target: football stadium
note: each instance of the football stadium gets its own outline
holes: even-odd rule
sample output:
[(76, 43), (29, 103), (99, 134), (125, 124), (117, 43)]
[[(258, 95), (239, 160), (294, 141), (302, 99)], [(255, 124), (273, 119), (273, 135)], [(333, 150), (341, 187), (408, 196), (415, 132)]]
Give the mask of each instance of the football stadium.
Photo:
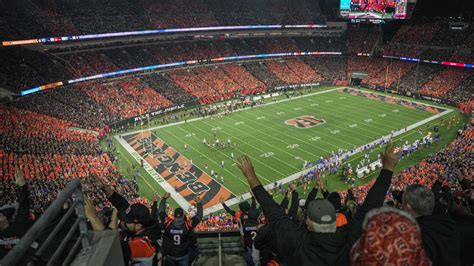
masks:
[(447, 6), (439, 0), (233, 0), (102, 0), (92, 1), (50, 0), (0, 1), (0, 115), (0, 265), (375, 265), (473, 265), (474, 227), (473, 151), (474, 64), (474, 1), (455, 0)]

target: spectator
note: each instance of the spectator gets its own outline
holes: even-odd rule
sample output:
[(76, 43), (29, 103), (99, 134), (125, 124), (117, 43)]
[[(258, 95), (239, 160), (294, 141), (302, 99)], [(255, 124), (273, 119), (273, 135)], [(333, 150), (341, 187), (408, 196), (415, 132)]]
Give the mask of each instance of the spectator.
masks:
[(350, 265), (354, 266), (359, 265), (408, 265), (429, 266), (431, 263), (424, 250), (420, 230), (415, 219), (411, 217), (408, 213), (389, 207), (384, 207), (375, 209), (368, 213), (364, 219), (362, 235), (352, 248), (350, 256)]
[(203, 213), (203, 208), (199, 196), (195, 199), (197, 211), (195, 216), (189, 220), (184, 216), (184, 212), (182, 208), (176, 208), (173, 217), (166, 215), (165, 209), (166, 201), (169, 197), (171, 193), (165, 193), (160, 203), (159, 210), (158, 209), (159, 216), (164, 228), (163, 241), (163, 255), (166, 259), (166, 261), (172, 265), (181, 266), (186, 266), (193, 262), (193, 256), (192, 256), (195, 240), (193, 233), (194, 228), (199, 224), (202, 219)]
[(13, 205), (3, 205), (0, 209), (0, 259), (4, 257), (10, 250), (20, 242), (20, 240), (32, 224), (29, 211), (30, 207), (29, 198), (29, 191), (25, 180), (22, 174), (18, 169), (15, 174), (15, 185), (17, 186), (18, 200), (18, 209)]
[(369, 192), (363, 204), (348, 225), (336, 229), (336, 213), (333, 205), (327, 200), (316, 199), (309, 203), (307, 209), (306, 228), (302, 228), (294, 224), (263, 188), (254, 171), (251, 161), (245, 156), (240, 159), (238, 165), (247, 179), (255, 197), (260, 204), (266, 217), (269, 221), (272, 231), (271, 235), (275, 244), (276, 253), (280, 255), (286, 263), (297, 265), (321, 265), (348, 264), (350, 247), (359, 237), (363, 219), (366, 213), (372, 209), (382, 206), (385, 194), (389, 187), (392, 174), (399, 158), (399, 150), (389, 144), (383, 157), (383, 169), (374, 185)]
[(433, 211), (435, 207), (435, 197), (432, 191), (424, 186), (415, 184), (407, 187), (403, 194), (403, 208), (415, 217), (421, 229), (422, 238), (426, 253), (434, 265), (459, 265), (459, 253), (460, 249), (459, 244), (459, 240), (456, 229), (456, 224), (449, 216), (444, 214), (438, 215), (433, 215)]
[[(123, 231), (126, 234), (121, 242), (122, 252), (125, 264), (133, 264), (137, 263), (141, 265), (152, 265), (156, 253), (156, 249), (154, 245), (161, 236), (161, 231), (157, 226), (157, 222), (153, 221), (147, 206), (138, 203), (130, 205), (127, 200), (113, 190), (111, 186), (107, 185), (103, 180), (97, 178), (95, 181), (99, 188), (104, 190), (111, 202), (117, 209), (121, 220), (125, 223), (125, 227)], [(106, 228), (96, 214), (95, 208), (89, 200), (87, 199), (85, 209), (87, 218), (90, 220), (93, 230), (101, 231)], [(114, 223), (111, 229), (117, 229)]]

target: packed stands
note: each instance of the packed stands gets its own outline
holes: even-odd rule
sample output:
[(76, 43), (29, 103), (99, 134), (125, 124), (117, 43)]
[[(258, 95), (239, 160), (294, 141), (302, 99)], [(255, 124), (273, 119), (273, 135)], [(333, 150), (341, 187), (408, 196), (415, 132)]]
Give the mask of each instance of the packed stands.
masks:
[(447, 68), (440, 72), (434, 78), (423, 85), (419, 91), (419, 93), (430, 95), (437, 97), (445, 95), (448, 92), (453, 90), (460, 85), (466, 80), (468, 76), (472, 74), (470, 70), (459, 68)]
[(347, 64), (347, 70), (348, 76), (349, 78), (353, 71), (360, 71), (365, 72), (368, 68), (372, 61), (372, 58), (366, 57), (348, 57)]
[(38, 113), (59, 118), (66, 121), (71, 121), (78, 124), (83, 128), (98, 131), (105, 128), (110, 124), (119, 120), (119, 116), (109, 112), (107, 109), (85, 93), (89, 87), (94, 85), (86, 83), (55, 90), (52, 90), (45, 93), (33, 94), (14, 101), (13, 104), (19, 108), (26, 109)]
[(155, 73), (157, 74), (152, 74), (141, 76), (140, 79), (150, 87), (169, 100), (174, 103), (182, 103), (196, 100), (195, 97), (186, 91), (181, 88), (171, 80), (168, 74), (162, 73), (161, 74)]
[(265, 85), (261, 81), (257, 79), (251, 74), (243, 67), (239, 65), (235, 64), (225, 64), (219, 67), (232, 79), (239, 84), (245, 89), (250, 91), (256, 89), (265, 87)]
[(404, 25), (399, 29), (395, 35), (392, 40), (393, 43), (400, 43), (409, 44), (424, 45), (429, 44), (436, 34), (440, 28), (440, 24), (431, 20), (430, 18), (425, 21), (423, 20), (413, 25), (408, 24)]
[(347, 80), (347, 72), (346, 74), (347, 66), (347, 57), (335, 56), (321, 56), (313, 58), (308, 58), (304, 61), (308, 64), (324, 77), (324, 80), (334, 82), (336, 81)]
[(473, 75), (470, 75), (464, 82), (455, 89), (447, 93), (446, 98), (457, 103), (459, 108), (464, 112), (468, 114), (470, 113), (470, 111), (474, 109), (474, 79)]
[(231, 98), (235, 92), (243, 90), (244, 88), (230, 77), (219, 67), (215, 66), (216, 67), (206, 67), (194, 69), (190, 71), (181, 70), (171, 71), (170, 76), (176, 83), (190, 93), (198, 97), (201, 103), (206, 103)]
[(244, 64), (244, 67), (258, 79), (264, 83), (267, 87), (274, 87), (281, 86), (285, 83), (280, 79), (262, 62), (257, 62), (253, 63), (248, 63)]
[(154, 90), (145, 85), (137, 78), (130, 78), (114, 82), (101, 84), (93, 83), (83, 89), (85, 93), (86, 93), (97, 102), (105, 107), (109, 112), (119, 116), (122, 118), (129, 118), (172, 105), (172, 102), (162, 96)]
[(398, 86), (402, 79), (401, 77), (414, 67), (413, 63), (395, 60), (381, 59), (379, 60), (373, 60), (368, 70), (368, 76), (362, 81), (367, 84), (384, 87), (394, 87)]
[(290, 59), (287, 61), (269, 61), (265, 62), (265, 64), (269, 70), (270, 70), (280, 79), (284, 81), (288, 84), (297, 84), (314, 83), (322, 81), (322, 76), (309, 66), (302, 61), (294, 59)]
[(347, 31), (348, 43), (349, 43), (348, 48), (348, 52), (353, 54), (362, 53), (367, 54), (371, 54), (377, 42), (380, 37), (380, 33), (376, 30), (370, 29), (358, 30), (350, 29)]
[[(16, 170), (21, 170), (28, 183), (32, 212), (35, 217), (40, 216), (72, 178), (80, 178), (83, 189), (98, 211), (112, 206), (96, 178), (103, 180), (130, 203), (139, 202), (150, 208), (148, 200), (139, 197), (137, 183), (122, 176), (114, 164), (118, 158), (110, 151), (112, 140), (107, 138), (108, 152), (103, 151), (98, 142), (107, 128), (115, 122), (184, 102), (210, 103), (256, 92), (269, 91), (279, 86), (326, 82), (337, 85), (350, 79), (351, 72), (360, 71), (368, 73), (363, 83), (443, 98), (455, 103), (466, 114), (474, 107), (474, 78), (470, 69), (384, 59), (377, 57), (358, 57), (353, 54), (382, 51), (386, 55), (419, 57), (426, 59), (473, 63), (469, 52), (458, 53), (456, 46), (472, 49), (473, 34), (469, 30), (461, 34), (447, 30), (445, 22), (433, 23), (422, 20), (405, 22), (390, 43), (382, 47), (378, 43), (381, 32), (372, 30), (350, 30), (341, 38), (306, 37), (288, 38), (265, 38), (172, 42), (134, 45), (85, 51), (68, 51), (50, 55), (25, 49), (0, 50), (0, 85), (14, 91), (57, 81), (148, 65), (235, 55), (308, 51), (341, 51), (344, 56), (321, 56), (282, 58), (271, 60), (236, 62), (169, 70), (76, 84), (19, 98), (6, 105), (0, 105), (0, 206), (14, 203), (17, 199), (15, 193), (20, 190), (14, 183)], [(248, 24), (309, 24), (323, 22), (317, 1), (303, 0), (290, 1), (172, 0), (159, 1), (143, 0), (132, 2), (124, 0), (83, 2), (79, 1), (33, 1), (0, 2), (0, 14), (4, 20), (0, 24), (1, 37), (28, 38), (55, 35), (98, 33), (145, 29)], [(444, 149), (403, 170), (397, 175), (388, 180), (386, 164), (379, 178), (352, 190), (329, 193), (320, 182), (308, 196), (307, 204), (294, 204), (292, 211), (281, 204), (278, 209), (263, 189), (253, 187), (261, 209), (251, 206), (260, 218), (252, 220), (253, 225), (267, 229), (272, 242), (270, 246), (309, 241), (306, 237), (314, 233), (340, 237), (334, 232), (307, 231), (305, 221), (313, 219), (309, 205), (311, 193), (318, 190), (330, 201), (338, 215), (345, 215), (346, 221), (366, 230), (362, 223), (369, 206), (380, 206), (384, 203), (402, 208), (399, 192), (407, 193), (410, 185), (419, 184), (436, 193), (436, 207), (444, 207), (442, 214), (458, 222), (465, 214), (472, 218), (472, 178), (471, 153), (474, 136), (474, 128), (468, 127)], [(239, 229), (240, 216), (226, 209), (209, 215), (194, 229), (198, 232), (234, 231)], [(279, 249), (268, 253), (285, 262), (299, 261), (298, 265), (325, 264), (314, 259), (320, 252), (298, 252), (310, 245), (287, 245), (296, 253), (286, 254)], [(360, 235), (359, 229), (348, 239), (337, 238), (338, 258), (330, 258), (333, 265), (341, 257), (349, 265), (349, 252)], [(423, 227), (416, 236), (427, 238), (420, 217), (399, 210), (400, 215)], [(320, 177), (312, 173), (294, 182), (306, 191), (310, 182)], [(279, 192), (289, 194), (296, 203), (301, 200), (292, 184)], [(384, 157), (384, 164), (389, 161), (396, 165), (400, 157), (394, 150), (389, 158)], [(265, 240), (251, 238), (251, 246), (269, 247)], [(426, 252), (435, 265), (443, 265), (435, 252)], [(451, 257), (454, 266), (461, 250), (470, 248), (470, 244), (456, 248), (456, 255)], [(294, 230), (277, 230), (276, 218)], [(459, 214), (458, 206), (466, 204), (470, 212)], [(450, 126), (460, 122), (449, 119), (441, 122)], [(422, 47), (424, 45), (450, 46), (446, 48)], [(301, 230), (300, 238), (287, 236)], [(175, 213), (172, 207), (159, 213)], [(274, 240), (286, 234), (285, 242)], [(247, 248), (249, 239), (243, 236), (243, 243)], [(443, 194), (435, 192), (438, 186), (443, 188)], [(446, 235), (457, 236), (458, 232), (450, 231)], [(383, 179), (387, 189), (379, 189)], [(450, 246), (453, 241), (439, 241)], [(374, 194), (379, 197), (374, 205)], [(153, 221), (162, 229), (163, 224)]]
[(415, 92), (424, 84), (436, 76), (438, 72), (442, 71), (445, 67), (439, 65), (429, 64), (418, 64), (413, 66), (413, 70), (406, 73), (401, 79), (401, 81), (398, 87), (401, 91)]

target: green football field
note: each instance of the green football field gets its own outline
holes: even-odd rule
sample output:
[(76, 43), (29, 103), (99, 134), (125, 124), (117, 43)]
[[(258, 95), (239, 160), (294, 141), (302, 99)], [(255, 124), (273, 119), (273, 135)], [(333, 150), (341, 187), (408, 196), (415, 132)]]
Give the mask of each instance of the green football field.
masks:
[[(248, 192), (248, 185), (236, 165), (232, 155), (236, 158), (245, 153), (249, 155), (253, 161), (256, 171), (262, 182), (270, 184), (303, 170), (304, 161), (314, 161), (319, 158), (329, 156), (340, 148), (349, 150), (362, 146), (383, 136), (389, 135), (393, 131), (401, 129), (432, 117), (434, 113), (336, 91), (332, 88), (325, 88), (299, 98), (280, 100), (274, 104), (267, 98), (268, 104), (240, 111), (221, 117), (208, 118), (152, 129), (152, 133), (169, 145), (199, 168), (209, 174), (216, 172), (218, 177), (215, 179), (220, 183), (223, 176), (223, 186), (236, 195)], [(141, 192), (148, 198), (154, 190), (163, 194), (163, 189), (141, 168), (142, 177), (139, 183)], [(345, 184), (336, 177), (329, 177), (328, 188), (334, 190), (345, 190)], [(125, 165), (133, 163), (134, 159), (120, 146), (121, 160), (119, 167), (123, 171)], [(421, 136), (415, 129), (395, 138), (396, 140), (413, 141)], [(212, 144), (218, 139), (226, 144), (224, 148), (203, 145), (203, 139)], [(421, 127), (430, 129), (440, 119), (421, 125)], [(360, 158), (360, 153), (349, 158), (354, 166)], [(444, 116), (444, 118), (453, 116), (454, 112)], [(369, 180), (358, 181), (359, 185)], [(232, 144), (226, 145), (229, 138)], [(220, 166), (223, 160), (224, 167)]]
[[(188, 123), (154, 130), (154, 133), (203, 170), (209, 173), (213, 170), (218, 173), (218, 177), (224, 177), (224, 185), (236, 194), (248, 191), (248, 187), (239, 170), (231, 157), (232, 152), (235, 158), (246, 152), (252, 159), (257, 173), (265, 184), (270, 183), (301, 171), (305, 161), (312, 161), (338, 151), (338, 148), (349, 149), (363, 145), (391, 132), (432, 116), (430, 113), (412, 109), (335, 91), (323, 93), (233, 113), (221, 118), (209, 118)], [(299, 128), (285, 122), (301, 116), (311, 116), (326, 122), (309, 128)], [(202, 143), (205, 138), (208, 143), (216, 140), (215, 134), (219, 140), (226, 142), (225, 148), (208, 147)], [(231, 139), (232, 147), (228, 147), (227, 139)], [(224, 169), (220, 166), (224, 160)], [(189, 147), (184, 149), (185, 144)]]

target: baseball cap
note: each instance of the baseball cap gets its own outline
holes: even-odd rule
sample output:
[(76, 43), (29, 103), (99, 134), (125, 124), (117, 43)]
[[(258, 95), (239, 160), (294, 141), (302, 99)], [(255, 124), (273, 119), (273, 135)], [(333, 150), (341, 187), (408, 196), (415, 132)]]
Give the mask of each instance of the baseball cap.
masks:
[(184, 217), (184, 210), (181, 208), (176, 208), (174, 212), (174, 216), (175, 220), (176, 218), (180, 218)]
[(311, 221), (312, 221), (319, 224), (331, 224), (335, 222), (336, 220), (336, 214), (334, 206), (330, 201), (323, 199), (315, 199), (308, 204), (307, 213), (307, 214)]
[(244, 201), (240, 203), (239, 206), (240, 210), (244, 212), (248, 212), (249, 211), (251, 207), (249, 203), (246, 201)]
[(141, 204), (133, 204), (128, 207), (122, 215), (121, 219), (125, 221), (127, 223), (139, 223), (145, 225), (151, 222), (151, 216), (149, 210), (145, 205)]

